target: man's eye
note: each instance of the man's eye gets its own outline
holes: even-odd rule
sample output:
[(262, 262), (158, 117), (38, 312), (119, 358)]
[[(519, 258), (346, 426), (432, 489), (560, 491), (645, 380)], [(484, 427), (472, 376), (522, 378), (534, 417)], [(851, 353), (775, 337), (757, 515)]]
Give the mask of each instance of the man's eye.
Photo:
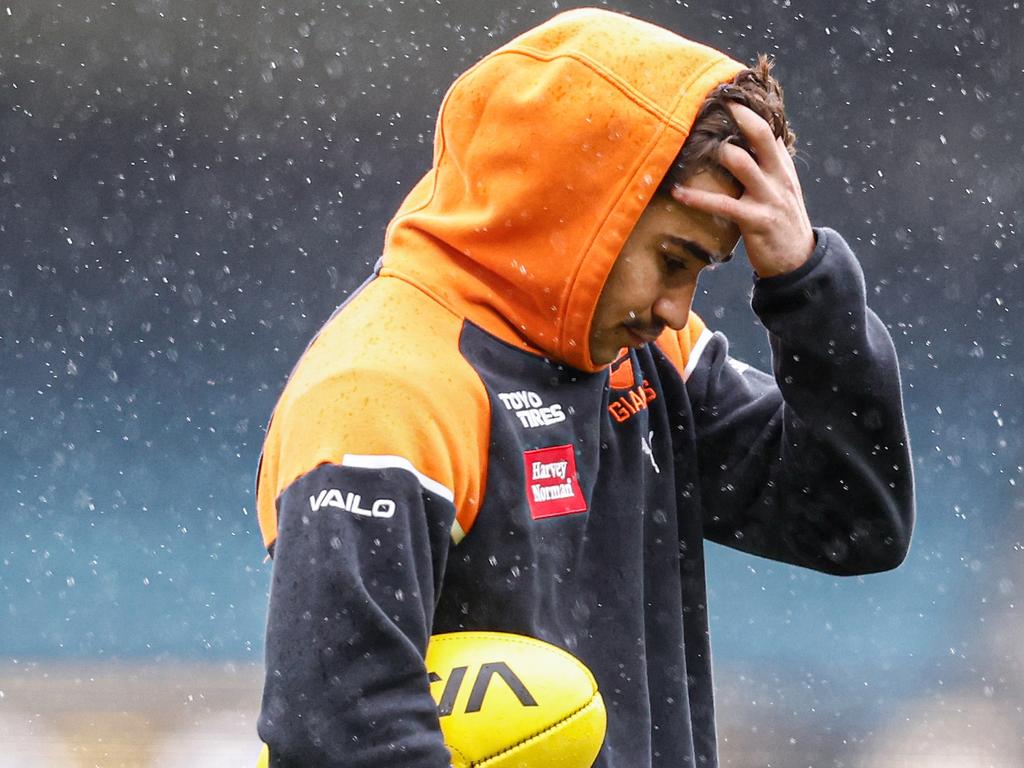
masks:
[(682, 271), (686, 269), (686, 264), (673, 256), (665, 255), (664, 258), (667, 269), (671, 272)]
[(679, 271), (688, 269), (685, 257), (680, 254), (675, 253), (663, 246), (661, 249), (661, 254), (667, 270), (671, 272)]

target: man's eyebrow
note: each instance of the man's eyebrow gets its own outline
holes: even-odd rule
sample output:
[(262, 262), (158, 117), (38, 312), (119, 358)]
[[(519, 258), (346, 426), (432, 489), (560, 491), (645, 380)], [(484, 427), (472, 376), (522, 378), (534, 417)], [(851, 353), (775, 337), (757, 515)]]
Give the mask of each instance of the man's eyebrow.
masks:
[(705, 249), (697, 243), (691, 240), (673, 235), (667, 235), (667, 239), (674, 244), (689, 251), (700, 260), (709, 265), (719, 264), (729, 261), (732, 257), (732, 252), (723, 255), (717, 254), (713, 254)]

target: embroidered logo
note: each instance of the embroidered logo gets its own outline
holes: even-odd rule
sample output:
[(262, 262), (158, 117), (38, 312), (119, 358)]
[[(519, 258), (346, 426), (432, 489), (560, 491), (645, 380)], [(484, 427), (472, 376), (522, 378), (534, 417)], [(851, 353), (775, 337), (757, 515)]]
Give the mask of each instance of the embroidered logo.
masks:
[(373, 500), (369, 507), (362, 507), (362, 495), (349, 492), (345, 493), (335, 487), (321, 490), (318, 494), (309, 497), (311, 511), (316, 512), (325, 507), (331, 507), (343, 510), (362, 517), (389, 518), (394, 516), (396, 509), (395, 500), (384, 498)]
[(531, 450), (523, 452), (527, 499), (533, 520), (587, 511), (587, 505), (582, 493), (576, 471), (575, 453), (572, 444)]
[(523, 427), (528, 428), (534, 428), (562, 422), (566, 420), (566, 415), (562, 408), (561, 404), (556, 403), (545, 406), (541, 397), (535, 392), (527, 390), (521, 390), (510, 392), (504, 392), (497, 395), (508, 411), (513, 411)]
[(650, 385), (649, 381), (645, 379), (641, 385), (631, 389), (625, 394), (609, 403), (608, 410), (618, 424), (624, 422), (633, 416), (649, 407), (649, 403), (657, 398), (657, 393)]
[(625, 392), (609, 402), (608, 410), (617, 423), (623, 423), (641, 411), (647, 409), (649, 403), (657, 398), (657, 394), (647, 379), (643, 379), (641, 384), (636, 384), (636, 378), (631, 358), (628, 349), (623, 349), (616, 361), (612, 363), (609, 378), (609, 388), (615, 392)]
[(655, 459), (653, 450), (654, 432), (649, 430), (648, 438), (643, 438), (641, 435), (642, 450), (649, 458), (655, 473), (660, 474), (660, 469)]

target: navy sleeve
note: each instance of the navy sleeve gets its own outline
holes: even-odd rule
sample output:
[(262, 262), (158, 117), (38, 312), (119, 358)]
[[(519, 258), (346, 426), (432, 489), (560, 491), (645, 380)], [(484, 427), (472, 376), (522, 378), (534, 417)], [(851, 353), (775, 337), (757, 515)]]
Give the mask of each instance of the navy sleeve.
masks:
[(886, 328), (866, 305), (864, 275), (848, 246), (836, 232), (821, 228), (812, 258), (793, 273), (755, 281), (752, 305), (769, 333), (774, 375), (767, 375), (730, 358), (725, 337), (715, 333), (687, 382), (696, 424), (706, 538), (744, 551), (842, 576), (895, 568), (907, 555), (914, 517), (913, 477), (896, 354)]
[(270, 750), (272, 768), (376, 768), (380, 766), (446, 768), (451, 762), (440, 732), (436, 707), (430, 695), (424, 659), (455, 512), (452, 503), (424, 489), (414, 473), (395, 467), (381, 469), (324, 464), (296, 480), (278, 498), (278, 535), (275, 545), (267, 633), (265, 686), (258, 730)]

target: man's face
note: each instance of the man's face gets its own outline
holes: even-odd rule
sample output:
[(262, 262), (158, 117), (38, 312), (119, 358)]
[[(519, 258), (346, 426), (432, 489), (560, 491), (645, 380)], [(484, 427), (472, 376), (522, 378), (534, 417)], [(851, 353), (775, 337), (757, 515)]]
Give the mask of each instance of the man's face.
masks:
[[(678, 330), (685, 327), (700, 271), (711, 263), (727, 260), (739, 240), (739, 231), (735, 224), (682, 205), (673, 199), (659, 194), (654, 197), (641, 216), (627, 240), (610, 272), (597, 304), (590, 334), (591, 357), (595, 365), (608, 364), (615, 360), (621, 348), (641, 346), (656, 339), (666, 327)], [(683, 186), (740, 197), (741, 189), (735, 182), (717, 171), (701, 171), (688, 179)]]

